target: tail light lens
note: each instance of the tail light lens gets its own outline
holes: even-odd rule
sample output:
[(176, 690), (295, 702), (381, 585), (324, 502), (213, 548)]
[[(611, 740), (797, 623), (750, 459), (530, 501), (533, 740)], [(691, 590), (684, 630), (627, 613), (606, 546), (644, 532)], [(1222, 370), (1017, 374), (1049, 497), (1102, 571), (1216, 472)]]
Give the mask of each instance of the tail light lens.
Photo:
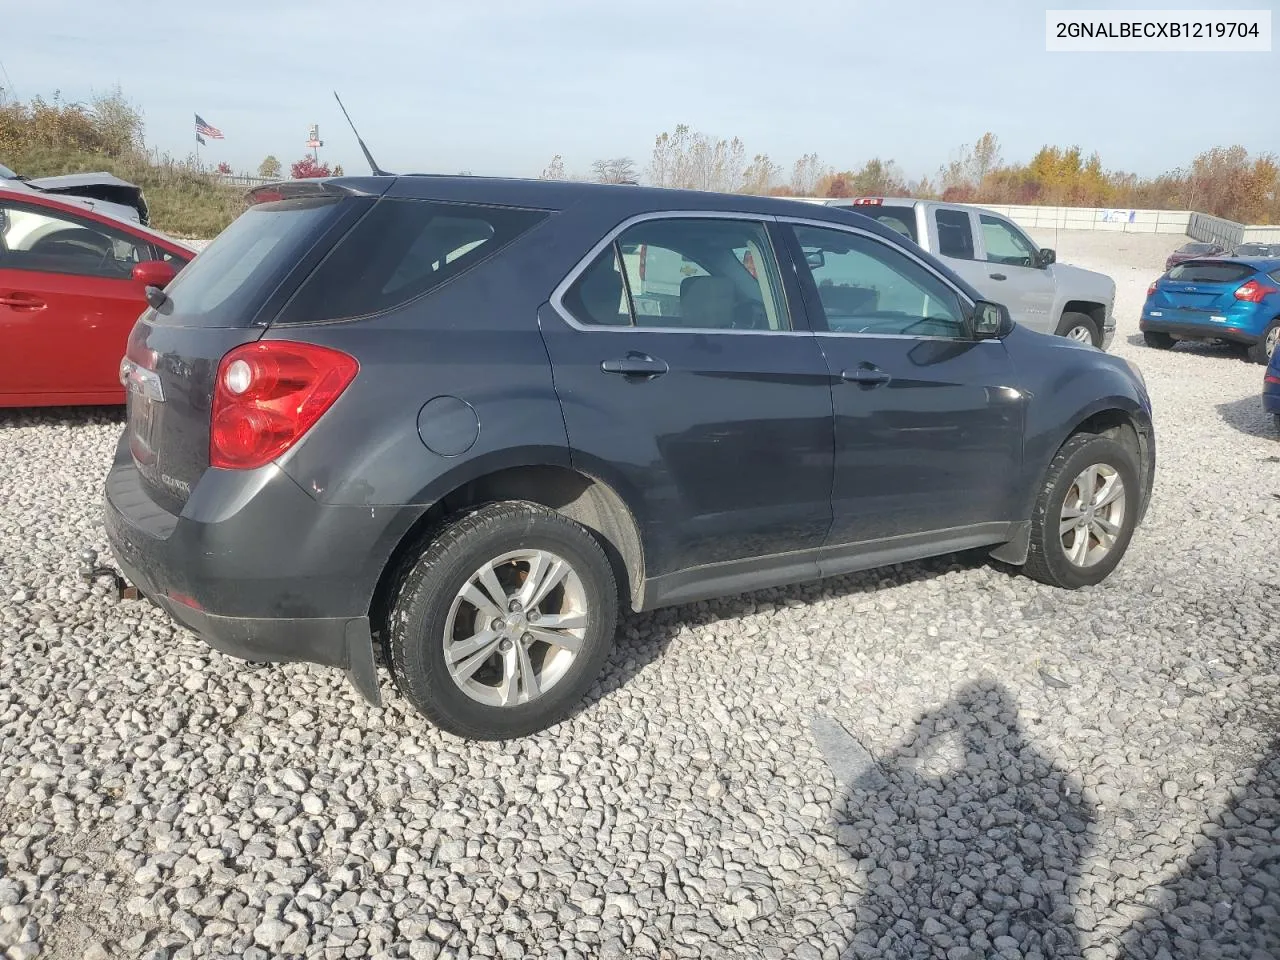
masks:
[(1280, 292), (1275, 288), (1259, 283), (1255, 280), (1250, 280), (1238, 288), (1234, 294), (1235, 298), (1242, 301), (1253, 303), (1259, 303), (1272, 293)]
[(341, 351), (313, 344), (271, 340), (246, 344), (224, 355), (219, 365), (211, 413), (210, 466), (226, 469), (253, 469), (267, 464), (293, 446), (337, 400), (359, 372), (358, 361)]

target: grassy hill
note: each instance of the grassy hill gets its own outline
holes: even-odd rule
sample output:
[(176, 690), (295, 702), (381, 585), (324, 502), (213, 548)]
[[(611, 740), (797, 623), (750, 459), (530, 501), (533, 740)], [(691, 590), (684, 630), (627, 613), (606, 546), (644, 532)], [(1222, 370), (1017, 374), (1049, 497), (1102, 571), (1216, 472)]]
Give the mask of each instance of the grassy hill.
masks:
[(97, 98), (89, 105), (34, 100), (0, 105), (0, 162), (21, 174), (32, 177), (105, 170), (144, 188), (153, 227), (176, 236), (192, 238), (212, 238), (244, 209), (243, 190), (227, 186), (195, 164), (194, 159), (180, 160), (150, 152), (145, 147), (141, 114), (117, 91)]

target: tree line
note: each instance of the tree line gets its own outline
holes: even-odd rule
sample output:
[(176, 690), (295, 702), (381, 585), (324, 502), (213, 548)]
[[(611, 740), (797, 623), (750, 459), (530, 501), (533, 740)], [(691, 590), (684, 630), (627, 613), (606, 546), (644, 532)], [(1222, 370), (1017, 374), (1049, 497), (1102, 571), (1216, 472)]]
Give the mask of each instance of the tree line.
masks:
[(749, 155), (741, 138), (717, 138), (682, 124), (657, 135), (648, 165), (640, 172), (631, 157), (597, 160), (586, 174), (569, 174), (562, 156), (556, 155), (540, 175), (542, 179), (585, 180), (606, 183), (647, 183), (656, 186), (758, 195), (844, 197), (893, 195), (973, 203), (1196, 210), (1244, 223), (1280, 223), (1280, 163), (1272, 153), (1252, 155), (1242, 146), (1215, 147), (1198, 154), (1190, 164), (1151, 178), (1104, 168), (1098, 153), (1087, 155), (1078, 147), (1043, 146), (1028, 162), (1005, 161), (997, 136), (990, 132), (961, 147), (930, 177), (908, 179), (893, 159), (872, 158), (856, 169), (840, 169), (821, 160), (815, 153), (803, 154), (788, 170), (765, 154)]

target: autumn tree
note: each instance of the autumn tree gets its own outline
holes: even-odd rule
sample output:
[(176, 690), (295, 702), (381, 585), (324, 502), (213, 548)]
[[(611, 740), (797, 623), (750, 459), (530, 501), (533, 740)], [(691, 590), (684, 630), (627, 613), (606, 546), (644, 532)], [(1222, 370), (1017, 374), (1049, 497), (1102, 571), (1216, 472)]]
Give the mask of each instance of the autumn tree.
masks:
[(742, 193), (754, 195), (766, 195), (777, 185), (781, 178), (782, 168), (774, 162), (765, 154), (757, 154), (744, 170), (742, 184), (740, 189)]
[(819, 181), (830, 171), (820, 162), (816, 153), (810, 153), (804, 155), (793, 164), (790, 186), (796, 196), (813, 196), (818, 186)]
[(592, 166), (592, 177), (596, 182), (612, 184), (633, 183), (637, 181), (637, 176), (634, 163), (629, 157), (620, 157), (611, 159), (595, 161)]
[(267, 155), (259, 165), (258, 170), (259, 177), (274, 179), (280, 177), (282, 170), (281, 162), (273, 155)]
[(663, 132), (657, 136), (647, 173), (649, 180), (657, 186), (720, 192), (735, 192), (742, 186), (747, 165), (745, 158), (745, 147), (740, 139), (719, 139), (694, 130), (685, 124), (679, 124), (672, 133)]
[(565, 170), (565, 165), (562, 156), (557, 153), (539, 175), (539, 179), (550, 180), (562, 180), (566, 179)]
[(325, 164), (318, 163), (313, 156), (307, 155), (301, 160), (291, 165), (291, 176), (295, 179), (318, 178), (328, 177), (332, 175), (329, 167)]

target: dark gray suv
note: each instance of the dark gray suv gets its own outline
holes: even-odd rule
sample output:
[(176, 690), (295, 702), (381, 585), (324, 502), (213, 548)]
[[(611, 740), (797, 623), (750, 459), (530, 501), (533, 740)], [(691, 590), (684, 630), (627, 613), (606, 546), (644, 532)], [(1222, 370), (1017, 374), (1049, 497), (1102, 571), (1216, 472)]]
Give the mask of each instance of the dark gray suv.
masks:
[(857, 213), (774, 199), (613, 186), (468, 177), (382, 176), (276, 184), (253, 192), (251, 207), (181, 273), (136, 323), (120, 373), (129, 390), (129, 420), (106, 482), (106, 524), (124, 574), (175, 619), (218, 649), (253, 660), (307, 660), (342, 668), (365, 698), (379, 703), (373, 642), (380, 642), (399, 689), (435, 724), (476, 739), (521, 736), (557, 721), (581, 698), (609, 655), (619, 606), (643, 610), (978, 547), (1064, 589), (1097, 584), (1116, 567), (1148, 505), (1155, 463), (1149, 396), (1135, 367), (1090, 347), (1024, 329), (908, 239)]

